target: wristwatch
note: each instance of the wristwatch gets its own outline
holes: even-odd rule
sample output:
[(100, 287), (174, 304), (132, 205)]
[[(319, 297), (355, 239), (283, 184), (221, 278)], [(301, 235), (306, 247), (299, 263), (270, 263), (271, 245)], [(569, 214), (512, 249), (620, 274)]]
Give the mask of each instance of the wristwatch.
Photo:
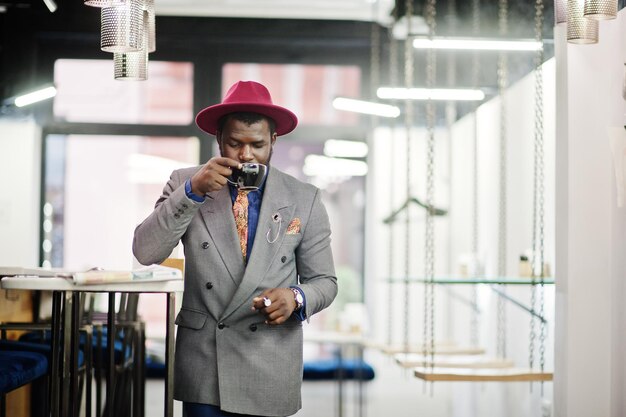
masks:
[(304, 299), (301, 291), (297, 288), (292, 287), (290, 288), (294, 294), (294, 298), (296, 303), (296, 307), (294, 311), (298, 311), (299, 310), (303, 307)]

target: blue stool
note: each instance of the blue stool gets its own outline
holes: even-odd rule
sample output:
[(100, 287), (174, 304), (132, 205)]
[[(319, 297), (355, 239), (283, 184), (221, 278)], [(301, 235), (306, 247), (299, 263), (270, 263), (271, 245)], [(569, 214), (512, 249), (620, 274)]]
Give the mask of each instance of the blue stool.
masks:
[(374, 379), (375, 375), (374, 369), (362, 359), (343, 359), (340, 352), (337, 358), (325, 359), (304, 362), (303, 369), (303, 381), (336, 381), (338, 390), (336, 415), (343, 416), (343, 385), (344, 381), (351, 380), (358, 382), (358, 406), (359, 416), (363, 416), (363, 387), (362, 382)]
[[(45, 344), (39, 343), (34, 343), (0, 339), (0, 355), (5, 352), (12, 352), (35, 353), (39, 355), (43, 355), (46, 359), (47, 364), (52, 363), (52, 348), (50, 343)], [(33, 387), (33, 391), (31, 395), (32, 408), (31, 415), (49, 416), (49, 380), (47, 377), (49, 365), (47, 365), (46, 378), (40, 380), (34, 381)], [(78, 367), (81, 368), (85, 365), (85, 356), (82, 351), (78, 351)], [(90, 394), (86, 397), (90, 398)]]
[(337, 357), (332, 359), (325, 359), (305, 362), (303, 370), (303, 380), (339, 380), (337, 379), (369, 381), (375, 378), (375, 372), (371, 365), (362, 360), (352, 359), (347, 359), (339, 360)]
[(5, 398), (6, 394), (22, 386), (32, 382), (47, 374), (48, 370), (48, 359), (43, 353), (24, 351), (1, 350), (0, 353), (0, 415), (4, 417), (6, 413), (5, 402)]

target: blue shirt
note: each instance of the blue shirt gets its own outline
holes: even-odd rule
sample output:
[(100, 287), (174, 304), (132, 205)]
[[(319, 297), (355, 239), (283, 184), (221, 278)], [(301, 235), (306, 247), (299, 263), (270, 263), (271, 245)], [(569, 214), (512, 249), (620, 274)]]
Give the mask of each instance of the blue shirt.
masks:
[[(249, 205), (248, 206), (248, 231), (246, 255), (246, 265), (250, 257), (250, 256), (257, 229), (260, 210), (263, 196), (264, 188), (267, 177), (266, 175), (258, 190), (250, 191), (247, 195)], [(205, 198), (195, 195), (191, 190), (191, 179), (188, 179), (185, 183), (185, 189), (187, 197), (197, 202), (203, 202)], [(297, 288), (303, 297), (303, 307), (298, 311), (293, 314), (302, 321), (306, 319), (305, 311), (306, 299), (304, 292), (298, 287), (294, 286), (291, 288)], [(238, 193), (237, 187), (229, 183), (229, 189), (232, 203), (234, 204)]]

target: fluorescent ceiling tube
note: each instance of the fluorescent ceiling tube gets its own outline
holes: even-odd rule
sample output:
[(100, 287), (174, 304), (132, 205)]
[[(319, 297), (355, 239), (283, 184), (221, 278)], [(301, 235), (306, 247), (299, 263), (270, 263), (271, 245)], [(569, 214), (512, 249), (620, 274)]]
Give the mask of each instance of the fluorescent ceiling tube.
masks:
[(368, 155), (368, 146), (365, 142), (342, 140), (330, 139), (325, 141), (324, 146), (324, 155), (331, 157), (356, 158), (362, 158)]
[(373, 115), (384, 117), (395, 118), (400, 115), (400, 110), (398, 107), (386, 104), (377, 103), (340, 97), (338, 97), (333, 100), (333, 106), (335, 109)]
[(53, 13), (57, 10), (57, 6), (54, 0), (43, 0), (43, 1), (51, 13)]
[(413, 100), (432, 100), (455, 101), (480, 101), (484, 99), (485, 95), (483, 91), (475, 89), (449, 89), (403, 88), (381, 87), (377, 91), (377, 96), (382, 99)]
[(536, 51), (543, 49), (543, 43), (532, 40), (502, 40), (488, 39), (436, 38), (432, 39), (424, 38), (418, 38), (413, 41), (413, 47), (417, 49), (445, 49), (468, 50), (514, 51)]
[(23, 107), (43, 100), (51, 98), (55, 96), (57, 92), (56, 88), (52, 86), (44, 88), (16, 97), (14, 101), (15, 106), (19, 107)]

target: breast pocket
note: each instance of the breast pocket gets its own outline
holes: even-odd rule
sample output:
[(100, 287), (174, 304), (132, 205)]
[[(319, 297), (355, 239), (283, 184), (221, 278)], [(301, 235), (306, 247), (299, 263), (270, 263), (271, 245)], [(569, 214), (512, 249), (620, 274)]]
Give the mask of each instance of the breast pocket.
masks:
[(203, 328), (206, 322), (207, 318), (207, 313), (183, 307), (180, 311), (176, 319), (175, 324), (181, 327), (187, 328), (195, 330), (199, 330)]

